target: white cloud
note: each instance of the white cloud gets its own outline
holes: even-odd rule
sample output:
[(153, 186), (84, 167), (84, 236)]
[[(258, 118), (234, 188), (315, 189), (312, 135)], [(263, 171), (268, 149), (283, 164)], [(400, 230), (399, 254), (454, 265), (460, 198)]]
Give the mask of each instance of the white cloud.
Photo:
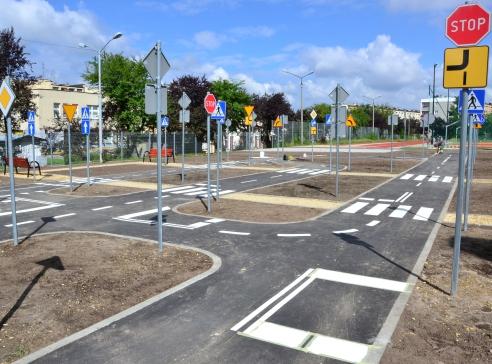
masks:
[(198, 47), (205, 49), (215, 49), (220, 47), (224, 42), (228, 41), (228, 38), (226, 36), (217, 34), (217, 33), (210, 31), (202, 31), (197, 33), (193, 36), (193, 40)]
[(231, 35), (239, 37), (263, 37), (267, 38), (272, 36), (275, 34), (275, 30), (273, 28), (266, 26), (253, 26), (251, 27), (236, 27), (231, 29), (230, 32)]
[(221, 7), (233, 8), (240, 3), (240, 0), (199, 0), (201, 1), (193, 0), (165, 1), (144, 0), (136, 0), (136, 5), (141, 7), (164, 12), (175, 11), (185, 15), (195, 15), (210, 9), (210, 8)]
[(254, 26), (250, 27), (236, 27), (220, 33), (207, 30), (198, 32), (194, 34), (193, 39), (194, 43), (201, 49), (216, 49), (226, 42), (234, 43), (249, 38), (265, 38), (273, 36), (275, 33), (275, 29), (265, 26)]
[[(396, 11), (401, 11), (424, 12), (433, 11), (450, 10), (465, 2), (458, 0), (393, 0), (381, 0), (382, 4), (391, 10)], [(485, 6), (492, 4), (492, 0), (482, 0), (480, 3)]]

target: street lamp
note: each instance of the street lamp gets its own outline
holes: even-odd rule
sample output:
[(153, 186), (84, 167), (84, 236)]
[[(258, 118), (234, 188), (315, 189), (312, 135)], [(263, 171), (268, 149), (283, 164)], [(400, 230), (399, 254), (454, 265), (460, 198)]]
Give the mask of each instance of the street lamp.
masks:
[(362, 96), (365, 98), (369, 100), (372, 100), (372, 134), (375, 135), (375, 100), (383, 96), (380, 95), (375, 97)]
[(308, 76), (314, 74), (314, 71), (308, 72), (307, 74), (301, 75), (295, 74), (289, 71), (285, 70), (282, 71), (286, 73), (287, 73), (299, 79), (300, 79), (301, 99), (301, 144), (303, 144), (303, 97), (303, 79)]
[(91, 48), (85, 43), (79, 43), (79, 47), (84, 48), (90, 49), (98, 53), (98, 114), (99, 136), (99, 155), (100, 163), (104, 162), (103, 161), (102, 153), (103, 149), (103, 134), (102, 111), (102, 98), (101, 75), (101, 56), (104, 49), (108, 46), (110, 42), (123, 36), (122, 32), (116, 32), (113, 36), (102, 48), (98, 50)]

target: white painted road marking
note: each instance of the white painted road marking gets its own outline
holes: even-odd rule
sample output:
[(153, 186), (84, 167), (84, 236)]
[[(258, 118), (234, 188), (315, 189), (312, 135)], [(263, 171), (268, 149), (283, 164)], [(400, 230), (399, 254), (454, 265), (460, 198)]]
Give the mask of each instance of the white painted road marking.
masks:
[(274, 175), (276, 176), (272, 176), (269, 178), (273, 179), (278, 178), (283, 176), (281, 175)]
[(76, 213), (66, 213), (68, 214), (59, 215), (52, 217), (56, 220), (62, 218), (76, 215)]
[(139, 203), (143, 201), (141, 200), (137, 200), (135, 201), (125, 202), (125, 205), (129, 205)]
[(393, 211), (389, 216), (389, 217), (398, 218), (403, 218), (406, 214), (411, 208), (411, 206), (405, 205), (399, 205), (396, 210)]
[(232, 231), (222, 230), (218, 232), (224, 234), (236, 235), (247, 236), (251, 234), (247, 232), (240, 232)]
[(98, 211), (112, 208), (114, 206), (102, 206), (104, 207), (94, 208), (93, 207), (92, 211)]
[(454, 178), (450, 176), (446, 176), (444, 177), (442, 182), (446, 183), (450, 183), (453, 179)]
[(346, 234), (353, 233), (359, 231), (358, 229), (347, 229), (349, 230), (345, 230), (333, 231), (334, 234)]
[(423, 184), (421, 182), (416, 185), (418, 187)]
[(407, 196), (407, 194), (411, 193), (409, 192), (405, 192), (405, 193), (398, 198), (397, 198), (395, 202), (399, 202), (399, 201)]
[(360, 197), (359, 200), (370, 201), (374, 201), (374, 198), (372, 198)]
[(388, 204), (378, 203), (377, 205), (373, 207), (365, 213), (365, 215), (376, 216), (380, 215), (380, 214), (390, 206), (390, 204)]
[(255, 182), (258, 180), (256, 179), (252, 179), (254, 180), (249, 180), (240, 182), (241, 184), (252, 183), (250, 182)]
[(413, 219), (415, 220), (426, 221), (428, 220), (431, 215), (433, 211), (433, 208), (421, 207), (417, 212)]
[[(18, 226), (28, 224), (36, 222), (34, 221), (31, 220), (31, 221), (18, 222), (16, 225)], [(3, 226), (7, 227), (11, 227), (14, 225), (10, 224), (8, 224)]]
[(206, 222), (211, 223), (218, 223), (226, 221), (226, 219), (218, 218), (211, 218), (213, 219), (206, 220)]
[(404, 203), (402, 202), (404, 202), (414, 194), (413, 192), (409, 193), (407, 193), (409, 194), (398, 202)]
[(298, 234), (277, 234), (278, 237), (308, 237), (312, 235), (309, 233), (300, 233)]
[(340, 212), (346, 213), (350, 213), (353, 214), (357, 212), (368, 205), (370, 203), (366, 202), (356, 202), (351, 205)]
[(409, 180), (412, 176), (413, 178), (414, 174), (405, 174), (405, 175), (400, 178), (400, 179), (405, 180)]
[(372, 220), (372, 221), (366, 224), (366, 226), (372, 227), (377, 225), (381, 222), (377, 220)]
[(392, 199), (378, 199), (378, 201), (383, 202), (389, 202), (391, 203), (396, 201)]
[(422, 181), (428, 176), (426, 175), (420, 175), (418, 176), (413, 180), (418, 181)]
[(433, 175), (433, 176), (429, 178), (429, 182), (436, 182), (439, 180), (440, 176), (437, 175)]

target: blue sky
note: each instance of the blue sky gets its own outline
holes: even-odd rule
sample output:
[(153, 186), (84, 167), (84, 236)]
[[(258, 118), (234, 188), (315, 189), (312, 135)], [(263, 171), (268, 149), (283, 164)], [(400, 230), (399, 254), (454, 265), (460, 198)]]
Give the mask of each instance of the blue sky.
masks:
[[(162, 42), (164, 51), (173, 68), (163, 80), (167, 82), (179, 75), (190, 73), (199, 75), (204, 74), (211, 79), (224, 78), (237, 81), (242, 80), (249, 91), (259, 93), (284, 92), (295, 107), (299, 107), (299, 86), (297, 80), (281, 71), (285, 69), (297, 73), (315, 71), (314, 75), (305, 80), (305, 105), (321, 102), (329, 102), (328, 94), (339, 81), (351, 95), (349, 102), (368, 102), (363, 96), (381, 96), (376, 102), (418, 110), (420, 98), (427, 97), (428, 85), (432, 83), (433, 63), (441, 64), (444, 48), (454, 46), (444, 35), (445, 18), (460, 1), (444, 0), (206, 0), (157, 1), (153, 0), (91, 1), (1, 0), (0, 27), (14, 26), (17, 34), (25, 39), (26, 46), (36, 64), (34, 71), (58, 82), (79, 82), (86, 63), (93, 53), (76, 47), (80, 41), (98, 49), (117, 31), (124, 32), (124, 37), (111, 43), (107, 50), (141, 58), (158, 39)], [(437, 93), (444, 94), (441, 84), (442, 65), (438, 65), (436, 76)], [(492, 11), (492, 0), (481, 0), (481, 4)], [(491, 39), (489, 35), (482, 43), (489, 44)]]

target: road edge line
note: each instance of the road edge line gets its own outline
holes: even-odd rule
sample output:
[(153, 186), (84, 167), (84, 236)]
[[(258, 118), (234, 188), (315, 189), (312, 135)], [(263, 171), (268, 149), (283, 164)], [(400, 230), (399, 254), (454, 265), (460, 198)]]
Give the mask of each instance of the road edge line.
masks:
[(457, 181), (455, 181), (449, 195), (433, 228), (412, 270), (412, 274), (408, 275), (407, 284), (412, 287), (412, 291), (400, 293), (395, 301), (368, 354), (363, 360), (364, 363), (379, 363), (385, 351), (387, 346), (391, 341), (393, 334), (406, 307), (407, 302), (410, 298), (419, 276), (423, 270), (424, 266), (443, 221), (457, 188)]
[[(197, 251), (210, 257), (213, 263), (211, 268), (206, 271), (160, 293), (147, 299), (116, 314), (61, 339), (45, 347), (35, 351), (16, 361), (12, 364), (21, 364), (30, 363), (38, 359), (80, 339), (89, 335), (139, 311), (207, 277), (218, 271), (222, 265), (222, 261), (220, 257), (210, 252), (200, 248), (178, 244), (166, 243), (167, 245), (179, 248)], [(32, 235), (34, 236), (51, 235), (67, 233), (80, 233), (99, 234), (116, 237), (141, 241), (153, 244), (157, 244), (154, 240), (118, 234), (94, 231), (76, 231), (62, 231), (43, 233)], [(0, 241), (0, 245), (11, 240), (11, 239)]]

